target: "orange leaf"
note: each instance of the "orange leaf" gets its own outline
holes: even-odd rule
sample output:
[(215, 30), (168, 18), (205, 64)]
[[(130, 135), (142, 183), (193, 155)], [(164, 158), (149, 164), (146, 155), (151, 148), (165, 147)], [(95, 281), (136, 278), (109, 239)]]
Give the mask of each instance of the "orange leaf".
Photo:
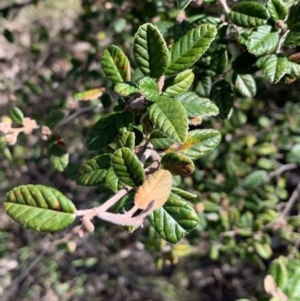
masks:
[(151, 202), (155, 199), (155, 203), (153, 209), (153, 211), (163, 206), (167, 200), (170, 194), (172, 185), (172, 176), (170, 172), (163, 169), (161, 169), (148, 176), (146, 180), (138, 189), (135, 195), (134, 201), (135, 205), (141, 209), (146, 209)]
[(79, 92), (74, 95), (74, 98), (77, 100), (86, 101), (90, 100), (94, 100), (101, 96), (105, 90), (105, 88), (94, 88), (96, 89), (86, 90), (88, 91)]

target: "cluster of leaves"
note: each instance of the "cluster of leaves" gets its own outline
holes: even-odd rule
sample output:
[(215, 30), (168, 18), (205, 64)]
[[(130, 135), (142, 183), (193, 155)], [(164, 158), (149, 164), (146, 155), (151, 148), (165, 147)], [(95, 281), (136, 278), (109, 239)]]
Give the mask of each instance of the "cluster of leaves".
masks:
[[(207, 232), (210, 245), (210, 258), (214, 260), (235, 260), (235, 256), (254, 262), (263, 269), (266, 262), (274, 256), (274, 238), (289, 253), (294, 252), (293, 256), (300, 258), (293, 245), (298, 242), (299, 217), (295, 211), (282, 214), (281, 210), (289, 196), (291, 183), (278, 171), (287, 164), (292, 168), (296, 168), (300, 162), (299, 145), (300, 112), (297, 104), (277, 102), (270, 111), (268, 95), (265, 91), (265, 79), (272, 84), (272, 90), (281, 91), (274, 84), (284, 83), (291, 84), (300, 76), (300, 56), (296, 48), (300, 46), (300, 29), (299, 24), (300, 4), (289, 0), (242, 1), (229, 8), (225, 5), (226, 21), (221, 17), (214, 2), (206, 4), (200, 15), (189, 6), (191, 0), (177, 1), (178, 8), (187, 10), (182, 22), (174, 22), (177, 11), (170, 9), (169, 1), (146, 2), (139, 9), (148, 8), (145, 14), (136, 13), (136, 18), (131, 18), (131, 12), (125, 11), (123, 19), (112, 11), (104, 17), (113, 29), (116, 44), (124, 46), (124, 52), (117, 46), (110, 46), (103, 53), (101, 61), (105, 75), (117, 96), (117, 102), (102, 88), (92, 89), (92, 81), (86, 81), (86, 91), (75, 94), (74, 99), (98, 103), (99, 96), (105, 111), (113, 111), (97, 120), (87, 135), (86, 146), (93, 156), (79, 168), (76, 180), (78, 185), (95, 187), (100, 190), (117, 193), (126, 185), (134, 188), (110, 210), (118, 215), (134, 207), (136, 193), (147, 177), (159, 167), (173, 174), (173, 186), (164, 205), (148, 215), (153, 228), (149, 231), (147, 247), (159, 251), (162, 244), (154, 244), (160, 239), (175, 243), (194, 228), (188, 237), (191, 244), (197, 242), (202, 232)], [(55, 189), (42, 186), (22, 186), (8, 193), (5, 206), (9, 214), (23, 226), (38, 230), (57, 231), (71, 223), (76, 216), (76, 209), (69, 200)], [(262, 297), (262, 300), (284, 300), (285, 296), (295, 300), (298, 284), (296, 280), (290, 285), (283, 281), (283, 274), (296, 279), (295, 261), (281, 258), (274, 261), (269, 272), (275, 282), (272, 289), (264, 287), (271, 297)], [(52, 130), (53, 134), (48, 143), (48, 157), (58, 171), (65, 171), (69, 165), (69, 156), (66, 145), (60, 135), (60, 123), (65, 121), (65, 115), (60, 109), (48, 114), (45, 125)], [(93, 19), (99, 15), (86, 3), (85, 26), (90, 30)], [(147, 22), (158, 14), (161, 20), (141, 25), (134, 37), (125, 28), (136, 30), (138, 22)], [(74, 67), (68, 75), (76, 80), (81, 76), (79, 63), (74, 61)], [(97, 49), (95, 37), (90, 33), (86, 39)], [(88, 76), (99, 78), (102, 72), (93, 70)], [(91, 51), (87, 60), (87, 67), (95, 58)], [(133, 55), (127, 55), (131, 41), (133, 45)], [(130, 1), (128, 6), (135, 9), (136, 1)], [(123, 229), (133, 231), (137, 226), (130, 226)], [(50, 219), (49, 227), (41, 229), (40, 224), (46, 225)], [(191, 249), (186, 246), (186, 255), (191, 254)], [(181, 253), (174, 246), (172, 254)], [(175, 259), (167, 253), (166, 260)], [(48, 213), (58, 213), (52, 216), (45, 214), (45, 208)], [(278, 263), (283, 271), (276, 272)], [(95, 113), (94, 119), (99, 118), (99, 114)], [(28, 210), (29, 214), (21, 215)]]
[[(264, 280), (264, 287), (267, 293), (270, 297), (265, 296), (262, 300), (275, 301), (280, 301), (285, 300), (294, 301), (298, 300), (299, 296), (300, 281), (299, 274), (300, 273), (299, 266), (299, 260), (297, 259), (287, 260), (287, 258), (281, 255), (279, 258), (273, 261), (268, 270), (267, 275)], [(248, 299), (240, 299), (236, 301), (251, 301)]]
[[(202, 24), (192, 29), (168, 49), (165, 41), (157, 28), (149, 23), (141, 26), (136, 34), (133, 49), (135, 60), (143, 76), (138, 82), (132, 81), (129, 61), (125, 54), (117, 46), (111, 46), (103, 52), (102, 65), (107, 78), (115, 83), (115, 90), (120, 96), (113, 112), (100, 119), (92, 128), (87, 138), (87, 149), (101, 153), (86, 162), (78, 171), (77, 184), (88, 186), (97, 186), (105, 182), (115, 193), (126, 185), (136, 188), (145, 182), (145, 167), (151, 172), (152, 164), (158, 161), (159, 166), (175, 175), (188, 176), (195, 170), (193, 161), (209, 153), (219, 144), (221, 136), (218, 130), (204, 129), (189, 130), (189, 123), (194, 124), (189, 120), (218, 114), (218, 109), (209, 99), (199, 97), (195, 92), (186, 92), (192, 83), (195, 74), (189, 69), (206, 51), (216, 35), (216, 26), (208, 24)], [(59, 192), (40, 186), (22, 186), (7, 194), (5, 205), (7, 213), (25, 227), (46, 231), (55, 231), (64, 227), (74, 219), (74, 207), (65, 205), (66, 199), (57, 202)], [(188, 202), (197, 196), (178, 189), (168, 191), (166, 186), (168, 202), (161, 208), (154, 206), (155, 211), (149, 217), (150, 222), (160, 236), (169, 242), (176, 243), (188, 232), (197, 226), (199, 219), (193, 208)], [(130, 194), (122, 204), (124, 208), (128, 208), (134, 194)], [(162, 158), (155, 159), (148, 151), (160, 152)], [(76, 94), (78, 98), (94, 94), (95, 90), (82, 94)], [(56, 152), (54, 157), (61, 158), (60, 154)], [(44, 218), (36, 218), (42, 214)], [(166, 81), (163, 75), (168, 75)], [(146, 209), (147, 205), (139, 208)], [(66, 219), (65, 214), (71, 217)], [(154, 201), (159, 201), (153, 196)]]
[[(247, 49), (237, 58), (233, 64), (233, 68), (237, 67), (237, 73), (242, 74), (252, 72), (256, 70), (262, 70), (263, 75), (267, 78), (269, 82), (275, 84), (281, 81), (282, 82), (290, 83), (299, 78), (300, 70), (297, 63), (299, 59), (293, 55), (287, 57), (281, 50), (285, 47), (297, 47), (299, 44), (299, 17), (300, 7), (299, 3), (292, 5), (293, 1), (281, 1), (276, 0), (268, 2), (266, 6), (258, 2), (259, 3), (248, 1), (242, 2), (232, 7), (229, 15), (232, 23), (240, 27), (245, 28), (239, 34), (238, 42)], [(241, 91), (243, 86), (250, 86), (246, 78), (248, 77), (237, 79), (237, 84)], [(248, 62), (241, 68), (240, 62)]]
[[(299, 105), (287, 102), (284, 108), (277, 108), (276, 112), (261, 114), (265, 109), (265, 100), (257, 101), (258, 108), (252, 108), (250, 100), (240, 99), (240, 108), (233, 113), (231, 124), (227, 123), (221, 133), (228, 137), (222, 144), (223, 150), (219, 148), (215, 150), (209, 155), (197, 162), (195, 172), (190, 179), (186, 179), (182, 187), (187, 190), (198, 192), (199, 199), (204, 201), (197, 205), (200, 219), (200, 224), (190, 236), (198, 237), (195, 232), (199, 230), (199, 235), (205, 230), (209, 235), (210, 247), (210, 257), (214, 260), (226, 260), (234, 264), (236, 257), (253, 262), (263, 268), (267, 260), (275, 256), (280, 248), (285, 249), (287, 254), (292, 254), (298, 258), (298, 252), (295, 246), (299, 240), (299, 219), (298, 210), (285, 211), (279, 208), (284, 208), (285, 202), (289, 197), (291, 185), (293, 187), (299, 183), (296, 173), (290, 173), (287, 179), (283, 174), (284, 170), (297, 169), (299, 157), (298, 153), (300, 116)], [(242, 125), (246, 126), (247, 118), (257, 120), (251, 127), (247, 126), (241, 131)]]

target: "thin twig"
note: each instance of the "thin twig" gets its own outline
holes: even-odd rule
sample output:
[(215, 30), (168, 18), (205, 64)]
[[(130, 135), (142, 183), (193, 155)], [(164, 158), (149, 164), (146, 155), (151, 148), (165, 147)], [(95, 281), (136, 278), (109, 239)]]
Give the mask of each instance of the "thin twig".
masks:
[(99, 213), (104, 212), (106, 211), (116, 203), (132, 189), (132, 187), (128, 186), (126, 186), (119, 191), (111, 198), (108, 200), (103, 204), (97, 207), (91, 209), (81, 210), (77, 210), (76, 212), (76, 216), (87, 216), (91, 219), (99, 214)]
[(161, 161), (161, 157), (159, 155), (155, 150), (151, 150), (150, 155), (152, 161), (151, 165), (146, 168), (145, 170), (145, 174), (147, 175), (151, 174), (157, 170), (159, 169)]
[(278, 169), (274, 171), (269, 173), (267, 178), (266, 178), (265, 182), (267, 182), (274, 177), (276, 177), (289, 170), (290, 170), (294, 169), (298, 167), (298, 164), (294, 163), (289, 164), (281, 165)]
[(276, 49), (276, 53), (280, 53), (281, 51), (281, 49), (287, 34), (288, 34), (288, 30), (289, 32), (288, 28), (285, 28), (281, 30), (278, 43)]
[(227, 15), (230, 13), (230, 9), (227, 4), (226, 0), (219, 0), (219, 1)]
[(46, 254), (47, 253), (49, 249), (47, 248), (45, 248), (39, 255), (35, 257), (33, 261), (27, 266), (27, 268), (23, 270), (21, 274), (16, 278), (10, 286), (10, 287), (6, 289), (6, 292), (2, 295), (2, 299), (0, 299), (4, 301), (8, 300), (11, 300), (11, 296), (10, 295), (15, 288), (16, 287), (27, 277), (30, 272), (41, 260)]
[(294, 204), (297, 199), (298, 199), (300, 191), (300, 180), (297, 186), (294, 190), (285, 207), (279, 218), (280, 219), (284, 219), (284, 217), (288, 215)]
[[(93, 232), (94, 227), (91, 221), (96, 216), (101, 219), (107, 221), (120, 225), (125, 226), (142, 226), (144, 218), (148, 215), (152, 213), (155, 207), (156, 200), (152, 200), (148, 205), (139, 215), (132, 217), (132, 216), (139, 208), (139, 206), (135, 205), (127, 212), (123, 214), (107, 212), (107, 210), (115, 204), (133, 188), (129, 186), (125, 186), (112, 197), (103, 204), (97, 207), (91, 209), (81, 210), (76, 211), (76, 217), (82, 217), (82, 224), (79, 230), (79, 236), (83, 236), (87, 232)], [(149, 167), (145, 169), (145, 175), (152, 173), (158, 169), (159, 169), (161, 159), (158, 153), (152, 149), (148, 149), (144, 151), (147, 152), (146, 157), (151, 157), (153, 161)]]
[[(219, 0), (219, 1), (223, 8), (227, 16), (229, 15), (230, 11), (230, 9), (227, 4), (226, 0)], [(236, 25), (231, 22), (230, 23), (237, 33), (239, 33), (239, 29)]]
[(60, 122), (58, 123), (56, 127), (57, 129), (61, 129), (64, 125), (68, 123), (75, 118), (80, 115), (87, 112), (92, 111), (97, 108), (102, 108), (102, 104), (100, 103), (98, 104), (93, 106), (82, 108), (78, 110), (74, 113), (65, 118)]
[(163, 76), (162, 76), (157, 79), (158, 89), (158, 93), (161, 94), (162, 92), (165, 80), (164, 74)]

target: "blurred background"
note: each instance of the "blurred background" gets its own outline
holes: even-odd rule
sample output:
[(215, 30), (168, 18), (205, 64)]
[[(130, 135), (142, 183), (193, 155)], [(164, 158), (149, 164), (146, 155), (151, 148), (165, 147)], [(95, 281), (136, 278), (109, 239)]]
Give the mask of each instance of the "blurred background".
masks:
[[(89, 157), (85, 144), (85, 137), (90, 127), (105, 113), (98, 108), (99, 100), (77, 102), (73, 96), (77, 92), (100, 87), (111, 89), (112, 84), (106, 80), (100, 63), (103, 50), (113, 43), (124, 50), (136, 68), (131, 51), (134, 35), (140, 25), (146, 22), (155, 23), (169, 43), (182, 35), (188, 19), (195, 19), (201, 15), (220, 17), (221, 6), (217, 3), (193, 1), (184, 14), (176, 9), (175, 1), (101, 0), (10, 0), (0, 0), (0, 117), (8, 116), (13, 107), (19, 107), (26, 117), (30, 117), (43, 125), (51, 110), (61, 110), (67, 117), (86, 107), (84, 112), (64, 125), (60, 133), (68, 147), (69, 164), (63, 172), (56, 170), (47, 156), (47, 141), (43, 141), (38, 130), (29, 135), (20, 134), (15, 145), (7, 146), (4, 136), (0, 137), (0, 300), (5, 301), (107, 300), (200, 301), (270, 300), (263, 287), (263, 280), (273, 259), (283, 256), (291, 260), (298, 260), (300, 240), (298, 232), (300, 224), (298, 197), (300, 150), (300, 96), (298, 83), (271, 85), (257, 73), (255, 77), (257, 92), (255, 97), (244, 97), (237, 92), (234, 111), (230, 121), (223, 121), (217, 117), (203, 120), (204, 127), (219, 129), (222, 134), (222, 142), (211, 154), (196, 161), (196, 172), (187, 178), (174, 177), (174, 184), (199, 196), (195, 205), (201, 221), (197, 228), (175, 246), (162, 241), (148, 224), (132, 233), (125, 232), (121, 227), (97, 221), (95, 232), (80, 239), (76, 233), (78, 222), (58, 234), (42, 234), (22, 229), (5, 214), (2, 206), (6, 193), (14, 187), (24, 184), (41, 184), (54, 187), (67, 195), (79, 209), (90, 208), (104, 201), (112, 193), (105, 187), (91, 188), (76, 186), (76, 171)], [(196, 66), (194, 88), (199, 95), (206, 97), (212, 84), (211, 75), (205, 68), (210, 52)], [(239, 46), (228, 41), (229, 59), (233, 60), (240, 51)], [(257, 183), (245, 185), (244, 179), (251, 174)], [(114, 94), (105, 96), (115, 103)], [(289, 209), (285, 204), (293, 204)]]

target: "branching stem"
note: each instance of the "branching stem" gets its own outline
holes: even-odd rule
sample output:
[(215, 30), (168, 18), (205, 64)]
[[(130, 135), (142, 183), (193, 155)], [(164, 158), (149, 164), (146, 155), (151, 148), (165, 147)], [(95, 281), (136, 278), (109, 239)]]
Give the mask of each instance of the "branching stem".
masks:
[(267, 182), (271, 180), (274, 177), (276, 177), (289, 170), (290, 170), (294, 169), (298, 167), (298, 164), (294, 163), (290, 163), (292, 164), (287, 164), (281, 165), (278, 169), (274, 171), (269, 173), (268, 176), (265, 181)]
[(299, 185), (297, 185), (289, 199), (286, 205), (279, 218), (280, 219), (284, 219), (284, 217), (288, 215), (292, 208), (296, 200), (298, 199), (300, 191), (300, 180), (298, 184)]
[[(144, 218), (152, 212), (155, 204), (155, 200), (152, 201), (147, 208), (142, 211), (139, 215), (133, 217), (133, 214), (137, 212), (139, 208), (138, 206), (134, 205), (129, 211), (122, 214), (108, 212), (106, 211), (115, 204), (133, 188), (129, 186), (125, 186), (112, 197), (103, 204), (97, 207), (91, 209), (81, 210), (76, 211), (76, 217), (82, 217), (82, 223), (81, 227), (79, 231), (79, 236), (83, 236), (87, 232), (93, 232), (94, 227), (91, 221), (95, 216), (103, 220), (116, 224), (124, 226), (142, 226)], [(145, 169), (145, 173), (148, 174), (152, 173), (158, 169), (160, 165), (161, 158), (155, 150), (148, 148), (143, 155), (142, 159), (143, 163), (147, 158), (151, 157), (153, 161), (149, 167)]]
[[(230, 11), (230, 9), (227, 4), (226, 0), (219, 0), (219, 1), (223, 8), (227, 16), (229, 15)], [(237, 33), (239, 34), (239, 30), (237, 26), (231, 22), (230, 23)]]
[(102, 104), (100, 102), (99, 104), (92, 106), (79, 109), (77, 111), (70, 115), (65, 118), (58, 123), (56, 127), (58, 129), (60, 129), (65, 125), (78, 116), (87, 112), (88, 112), (92, 111), (98, 108), (102, 108)]
[(132, 189), (132, 187), (126, 186), (119, 191), (111, 198), (108, 200), (103, 204), (97, 207), (91, 209), (81, 210), (77, 210), (76, 212), (76, 216), (80, 217), (81, 216), (89, 217), (91, 219), (100, 214), (107, 211), (107, 210), (115, 204)]

